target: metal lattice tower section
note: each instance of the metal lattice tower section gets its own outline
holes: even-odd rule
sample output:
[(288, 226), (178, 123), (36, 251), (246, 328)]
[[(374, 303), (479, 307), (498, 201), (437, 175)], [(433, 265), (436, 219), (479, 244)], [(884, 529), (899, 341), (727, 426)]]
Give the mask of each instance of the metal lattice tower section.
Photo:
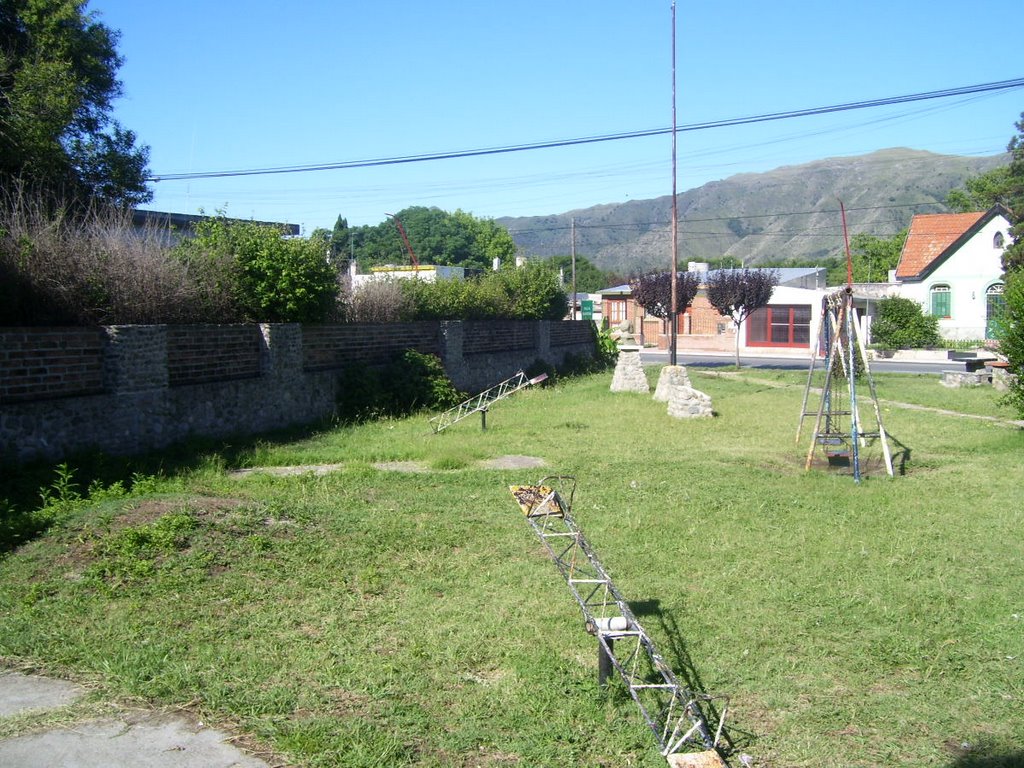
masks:
[(547, 374), (542, 374), (529, 380), (523, 371), (519, 371), (516, 375), (488, 389), (429, 420), (434, 433), (437, 433), (477, 412), (481, 412), (483, 428), (486, 428), (486, 413), (492, 404), (511, 395), (524, 388), (541, 382), (547, 379)]
[[(823, 297), (817, 349), (825, 349), (825, 377), (817, 409), (808, 411), (808, 402), (814, 389), (812, 385), (817, 355), (812, 353), (796, 439), (799, 444), (804, 419), (808, 416), (815, 416), (814, 427), (804, 469), (809, 470), (816, 450), (821, 448), (830, 463), (850, 462), (856, 483), (861, 479), (860, 449), (867, 445), (868, 438), (880, 440), (887, 473), (890, 477), (894, 475), (891, 456), (879, 406), (864, 339), (853, 309), (852, 289), (847, 287)], [(875, 424), (872, 431), (864, 431), (857, 395), (858, 364), (868, 384)], [(837, 386), (836, 378), (845, 378), (847, 387)]]
[[(576, 479), (567, 476), (545, 477), (537, 485), (509, 487), (529, 523), (541, 540), (583, 612), (586, 630), (597, 638), (599, 645), (599, 667), (607, 663), (617, 671), (658, 742), (662, 754), (673, 768), (723, 768), (727, 765), (718, 748), (722, 740), (727, 705), (723, 708), (714, 731), (704, 709), (710, 710), (711, 697), (696, 693), (679, 683), (604, 568), (571, 515)], [(555, 486), (569, 486), (568, 502)]]

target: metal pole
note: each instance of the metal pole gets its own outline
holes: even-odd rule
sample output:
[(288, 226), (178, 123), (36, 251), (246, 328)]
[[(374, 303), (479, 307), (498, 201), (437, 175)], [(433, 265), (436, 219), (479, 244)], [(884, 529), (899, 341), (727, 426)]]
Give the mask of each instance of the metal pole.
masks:
[(576, 236), (575, 217), (571, 217), (571, 258), (572, 280), (572, 299), (571, 303), (572, 309), (571, 319), (576, 321), (577, 284), (576, 286)]
[[(614, 641), (610, 638), (605, 638), (603, 642), (598, 637), (598, 681), (601, 688), (607, 687), (608, 677), (615, 671), (609, 651), (614, 652)], [(607, 650), (604, 644), (607, 643)]]
[(678, 304), (677, 287), (678, 265), (678, 217), (677, 194), (677, 125), (676, 102), (676, 5), (674, 0), (671, 6), (672, 28), (671, 43), (672, 55), (672, 201), (671, 242), (671, 296), (670, 319), (671, 323), (670, 336), (670, 365), (677, 366), (677, 326)]

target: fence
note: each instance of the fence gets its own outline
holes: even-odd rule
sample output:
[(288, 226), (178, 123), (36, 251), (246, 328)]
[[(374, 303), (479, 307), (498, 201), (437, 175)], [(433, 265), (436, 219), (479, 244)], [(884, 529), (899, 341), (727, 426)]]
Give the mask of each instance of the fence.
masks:
[(383, 365), (396, 353), (409, 348), (438, 355), (454, 385), (467, 392), (481, 391), (539, 360), (556, 367), (570, 357), (592, 357), (595, 351), (594, 328), (589, 321), (445, 321), (384, 324), (309, 325), (285, 324), (168, 326), (117, 326), (90, 328), (0, 328), (0, 462), (7, 464), (39, 458), (57, 460), (76, 451), (95, 450), (124, 455), (164, 447), (192, 436), (221, 437), (256, 434), (284, 427), (313, 423), (333, 415), (338, 394), (339, 374), (349, 364)]

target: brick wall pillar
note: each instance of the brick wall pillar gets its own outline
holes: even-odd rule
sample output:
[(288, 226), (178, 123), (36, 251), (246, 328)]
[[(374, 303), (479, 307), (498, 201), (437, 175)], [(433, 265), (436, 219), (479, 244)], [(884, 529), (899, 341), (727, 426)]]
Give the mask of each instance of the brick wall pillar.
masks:
[(549, 362), (553, 360), (551, 352), (551, 326), (554, 321), (544, 320), (538, 322), (537, 347), (537, 358)]
[(262, 336), (260, 367), (261, 376), (265, 376), (277, 382), (290, 381), (301, 382), (303, 375), (303, 347), (302, 328), (300, 324), (266, 323), (259, 325)]
[(104, 388), (114, 394), (128, 394), (167, 389), (169, 381), (168, 372), (167, 335), (166, 325), (152, 325), (140, 326), (125, 325), (105, 327), (106, 339), (104, 354)]

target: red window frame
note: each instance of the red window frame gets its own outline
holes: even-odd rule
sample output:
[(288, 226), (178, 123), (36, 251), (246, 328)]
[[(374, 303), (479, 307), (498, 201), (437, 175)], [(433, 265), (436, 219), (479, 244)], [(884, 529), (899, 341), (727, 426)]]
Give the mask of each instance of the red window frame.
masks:
[(813, 315), (811, 305), (770, 305), (754, 312), (745, 320), (746, 332), (746, 344), (750, 347), (811, 348), (810, 327)]

